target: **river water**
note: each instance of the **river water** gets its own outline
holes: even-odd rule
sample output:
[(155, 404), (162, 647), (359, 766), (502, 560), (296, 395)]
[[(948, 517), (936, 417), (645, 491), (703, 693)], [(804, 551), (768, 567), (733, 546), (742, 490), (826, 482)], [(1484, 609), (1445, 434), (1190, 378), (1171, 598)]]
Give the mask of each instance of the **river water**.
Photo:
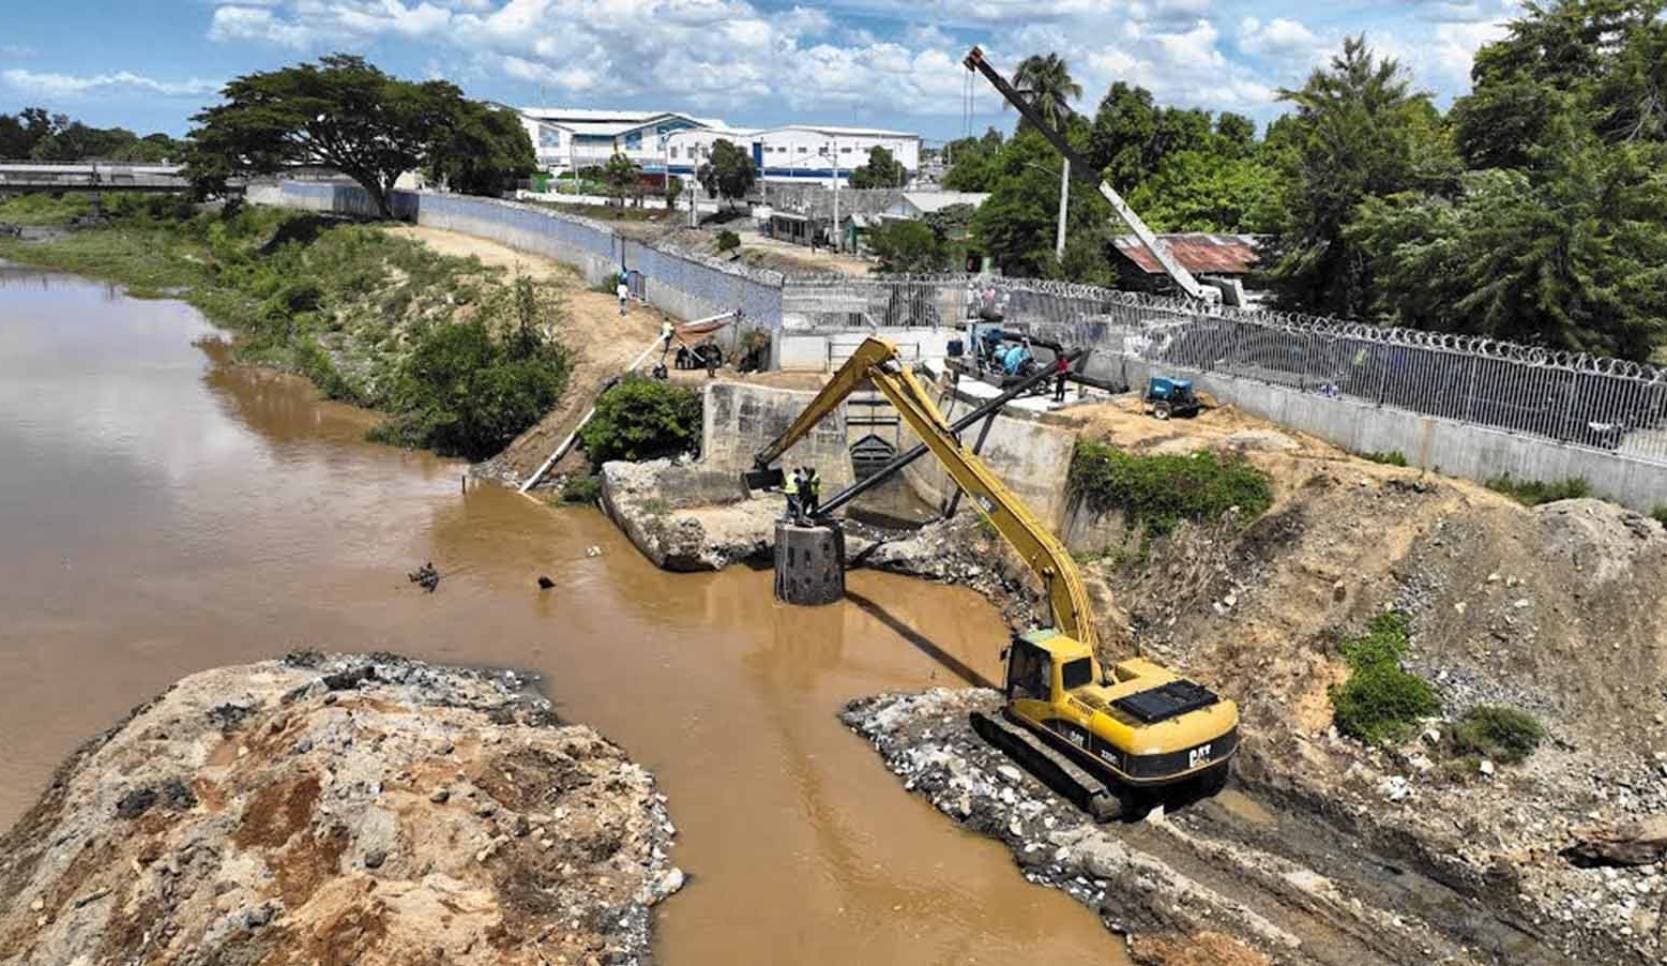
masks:
[[(303, 381), (231, 364), (213, 329), (183, 303), (129, 299), (103, 284), (0, 264), (0, 735), (8, 768), (0, 789), (0, 825), (26, 810), (65, 753), (174, 680), (197, 669), (278, 655), (290, 649), (392, 650), (431, 660), (526, 667), (540, 674), (565, 717), (595, 725), (657, 775), (680, 833), (674, 857), (692, 883), (657, 910), (657, 957), (669, 964), (780, 962), (1004, 963), (1031, 956), (1058, 962), (1123, 961), (1093, 915), (1060, 893), (1026, 884), (1001, 846), (959, 830), (909, 793), (835, 716), (843, 700), (882, 690), (962, 683), (929, 653), (935, 648), (992, 677), (1004, 630), (995, 612), (972, 593), (864, 571), (851, 574), (849, 600), (829, 609), (788, 609), (772, 602), (769, 574), (734, 568), (718, 575), (668, 575), (653, 568), (595, 511), (546, 508), (496, 486), (460, 491), (461, 464), (363, 442), (370, 414), (319, 400)], [(427, 559), (447, 575), (436, 594), (422, 594), (404, 574)], [(546, 594), (534, 588), (541, 573), (558, 583)]]

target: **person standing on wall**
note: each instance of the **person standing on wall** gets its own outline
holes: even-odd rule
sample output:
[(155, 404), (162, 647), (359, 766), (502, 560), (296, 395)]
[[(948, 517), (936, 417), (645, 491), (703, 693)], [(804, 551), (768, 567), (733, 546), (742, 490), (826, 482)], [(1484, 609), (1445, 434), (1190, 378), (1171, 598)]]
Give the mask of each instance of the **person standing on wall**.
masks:
[(618, 274), (616, 292), (619, 301), (620, 315), (624, 318), (628, 313), (628, 306), (630, 294), (628, 271), (622, 266)]
[(782, 490), (786, 500), (786, 519), (796, 524), (801, 522), (800, 492), (803, 481), (801, 468), (795, 468), (792, 473), (784, 478)]
[(800, 499), (803, 515), (807, 518), (814, 518), (820, 506), (821, 481), (814, 467), (806, 467), (805, 472), (805, 477)]
[(1056, 359), (1054, 367), (1056, 378), (1055, 390), (1053, 399), (1054, 403), (1063, 403), (1065, 399), (1065, 393), (1069, 363), (1062, 353)]

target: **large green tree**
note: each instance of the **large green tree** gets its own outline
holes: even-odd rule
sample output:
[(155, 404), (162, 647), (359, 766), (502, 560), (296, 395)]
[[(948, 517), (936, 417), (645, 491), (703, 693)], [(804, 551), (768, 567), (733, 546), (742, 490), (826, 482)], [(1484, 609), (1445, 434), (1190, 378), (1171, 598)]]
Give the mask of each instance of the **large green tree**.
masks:
[(531, 176), (538, 167), (533, 145), (518, 115), (512, 110), (483, 102), (464, 99), (458, 104), (445, 141), (436, 143), (430, 152), (426, 172), (431, 179), (445, 184), (452, 190), (469, 194), (496, 196), (512, 193), (520, 180)]
[(945, 271), (950, 265), (950, 255), (943, 242), (929, 225), (918, 221), (890, 220), (871, 230), (867, 236), (867, 245), (878, 261), (874, 271), (882, 274), (905, 273), (932, 273)]
[(897, 188), (905, 185), (909, 174), (901, 161), (897, 160), (889, 150), (882, 146), (875, 146), (870, 149), (867, 163), (852, 170), (849, 182), (851, 187), (859, 189), (876, 188)]
[(1004, 143), (1003, 134), (991, 126), (981, 137), (970, 137), (953, 140), (946, 144), (944, 151), (949, 167), (942, 180), (943, 186), (951, 190), (970, 192), (987, 192), (992, 188), (998, 175), (997, 158)]
[(1071, 76), (1067, 63), (1056, 54), (1051, 53), (1032, 55), (1020, 62), (1014, 73), (1014, 84), (1029, 103), (1056, 129), (1060, 128), (1063, 118), (1070, 113), (1069, 102), (1081, 96), (1083, 88)]
[(1454, 185), (1458, 168), (1440, 117), (1427, 94), (1413, 90), (1396, 60), (1376, 57), (1361, 38), (1349, 38), (1327, 67), (1315, 69), (1302, 89), (1280, 92), (1296, 108), (1281, 134), (1283, 149), (1277, 154), (1282, 168), (1284, 223), (1277, 239), (1271, 283), (1283, 303), (1311, 311), (1357, 317), (1365, 312), (1373, 294), (1368, 259), (1345, 232), (1357, 206), (1367, 199), (1408, 191), (1444, 191)]
[[(221, 90), (222, 102), (196, 115), (190, 171), (197, 184), (211, 190), (235, 174), (273, 174), (293, 165), (320, 164), (334, 168), (366, 188), (383, 216), (392, 216), (391, 195), (395, 180), (405, 172), (423, 169), (464, 171), (471, 184), (489, 178), (457, 154), (504, 131), (469, 104), (456, 86), (444, 81), (411, 82), (392, 77), (357, 56), (334, 54), (313, 62), (237, 77)], [(511, 157), (519, 153), (513, 146), (504, 152)]]
[(709, 159), (700, 165), (696, 173), (696, 178), (709, 195), (722, 198), (731, 203), (746, 196), (756, 182), (757, 171), (752, 159), (746, 150), (726, 139), (717, 139), (712, 146)]

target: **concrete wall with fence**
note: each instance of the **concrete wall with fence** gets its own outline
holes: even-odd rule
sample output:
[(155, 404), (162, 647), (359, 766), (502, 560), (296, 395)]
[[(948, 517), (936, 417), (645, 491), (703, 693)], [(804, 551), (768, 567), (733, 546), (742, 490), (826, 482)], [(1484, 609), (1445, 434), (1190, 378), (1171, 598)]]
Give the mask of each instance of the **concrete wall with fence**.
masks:
[(1399, 452), (1412, 464), (1480, 480), (1501, 476), (1550, 482), (1576, 477), (1590, 482), (1594, 493), (1645, 511), (1667, 503), (1667, 372), (1657, 367), (1469, 337), (1389, 328), (1295, 314), (1232, 308), (1205, 309), (1182, 301), (1053, 281), (962, 276), (847, 278), (789, 279), (782, 301), (789, 332), (868, 326), (883, 332), (926, 324), (964, 330), (970, 324), (998, 324), (1073, 346), (1091, 347), (1087, 374), (1139, 388), (1152, 371), (1191, 377), (1225, 403), (1356, 452)]

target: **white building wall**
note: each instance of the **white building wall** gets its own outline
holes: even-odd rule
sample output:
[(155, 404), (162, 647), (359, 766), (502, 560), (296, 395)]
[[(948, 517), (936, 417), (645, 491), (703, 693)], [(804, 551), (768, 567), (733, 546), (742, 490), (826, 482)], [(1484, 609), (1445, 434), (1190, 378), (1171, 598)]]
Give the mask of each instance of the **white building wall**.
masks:
[(807, 127), (790, 126), (756, 132), (712, 129), (680, 132), (670, 139), (668, 161), (673, 173), (688, 175), (708, 156), (713, 142), (723, 137), (739, 145), (761, 163), (767, 180), (774, 182), (832, 182), (836, 175), (842, 183), (848, 181), (852, 169), (866, 164), (872, 147), (885, 147), (912, 173), (919, 167), (920, 141), (918, 136), (885, 132), (862, 133), (830, 132)]

